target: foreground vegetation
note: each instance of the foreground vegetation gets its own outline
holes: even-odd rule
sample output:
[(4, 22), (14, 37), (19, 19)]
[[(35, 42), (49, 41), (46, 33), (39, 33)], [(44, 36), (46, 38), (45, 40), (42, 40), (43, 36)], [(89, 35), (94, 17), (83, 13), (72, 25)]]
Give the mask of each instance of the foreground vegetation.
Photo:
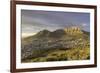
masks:
[[(81, 48), (83, 49), (77, 48), (72, 48), (74, 49), (65, 50), (61, 50), (61, 49), (53, 51), (55, 50), (52, 51), (48, 50), (46, 50), (43, 51), (43, 49), (41, 52), (37, 51), (38, 52), (34, 51), (33, 51), (35, 55), (37, 54), (38, 54), (38, 57), (34, 56), (36, 57), (31, 58), (33, 57), (27, 58), (29, 59), (24, 59), (23, 62), (39, 62), (52, 61), (63, 61), (76, 60), (85, 60), (90, 59), (90, 51), (89, 53), (90, 49), (88, 48)], [(47, 54), (47, 55), (46, 56), (46, 54)], [(35, 54), (35, 53), (36, 53), (36, 54)]]

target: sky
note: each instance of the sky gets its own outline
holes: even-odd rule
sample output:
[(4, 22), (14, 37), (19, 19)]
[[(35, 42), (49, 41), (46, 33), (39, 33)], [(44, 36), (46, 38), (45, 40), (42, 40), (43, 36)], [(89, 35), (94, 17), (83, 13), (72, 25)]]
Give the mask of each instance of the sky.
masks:
[(90, 30), (90, 14), (88, 13), (84, 13), (80, 12), (82, 13), (76, 12), (68, 12), (54, 11), (50, 11), (34, 10), (21, 10), (21, 19), (22, 33), (36, 33), (42, 30), (46, 29), (50, 31), (53, 31), (57, 29), (63, 29), (67, 27), (74, 26), (81, 27), (81, 29), (89, 32)]

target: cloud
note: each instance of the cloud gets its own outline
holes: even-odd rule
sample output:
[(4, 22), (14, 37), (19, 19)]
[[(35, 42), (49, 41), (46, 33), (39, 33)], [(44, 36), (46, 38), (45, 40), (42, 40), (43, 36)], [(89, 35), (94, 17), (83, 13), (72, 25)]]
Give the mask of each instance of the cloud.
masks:
[(22, 21), (21, 19), (22, 27), (22, 32), (37, 32), (44, 29), (47, 29), (52, 31), (57, 29), (69, 27), (67, 26), (75, 26), (84, 27), (84, 30), (89, 30), (90, 28), (90, 18), (89, 13), (83, 13), (69, 12), (62, 12), (50, 11), (46, 11), (32, 10), (22, 10), (21, 14), (22, 16)]

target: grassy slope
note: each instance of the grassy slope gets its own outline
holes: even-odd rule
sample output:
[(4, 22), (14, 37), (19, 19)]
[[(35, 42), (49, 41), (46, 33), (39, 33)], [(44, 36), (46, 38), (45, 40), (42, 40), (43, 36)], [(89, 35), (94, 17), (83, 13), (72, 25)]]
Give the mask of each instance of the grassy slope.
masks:
[[(39, 62), (54, 61), (61, 61), (76, 60), (85, 60), (90, 58), (90, 49), (89, 45), (90, 47), (89, 42), (89, 34), (85, 32), (82, 34), (71, 34), (73, 35), (67, 34), (67, 37), (66, 35), (61, 38), (65, 40), (72, 42), (70, 41), (75, 41), (75, 45), (77, 43), (77, 46), (72, 48), (67, 49), (59, 48), (51, 49), (53, 48), (49, 49), (35, 49), (31, 52), (33, 52), (33, 55), (27, 58), (22, 60), (22, 62)], [(24, 45), (32, 43), (33, 37), (33, 36), (26, 38), (22, 40), (22, 43), (26, 44)], [(78, 40), (80, 37), (81, 41), (80, 42), (76, 43), (78, 42), (74, 40)], [(81, 43), (85, 43), (85, 46), (83, 47), (84, 46), (79, 44)], [(36, 38), (34, 37), (34, 39), (38, 39)], [(49, 37), (48, 39), (50, 39)], [(27, 41), (24, 41), (25, 40)]]

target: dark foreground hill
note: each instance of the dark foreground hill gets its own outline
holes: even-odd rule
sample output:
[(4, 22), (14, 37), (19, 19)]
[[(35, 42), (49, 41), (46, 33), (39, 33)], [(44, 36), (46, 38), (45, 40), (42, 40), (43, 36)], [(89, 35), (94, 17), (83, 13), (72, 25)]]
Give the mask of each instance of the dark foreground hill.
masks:
[(89, 39), (89, 32), (84, 31), (77, 27), (72, 27), (64, 29), (59, 29), (55, 31), (51, 32), (52, 31), (45, 30), (38, 32), (36, 35), (32, 36), (22, 39), (22, 45), (21, 54), (21, 58), (22, 62), (33, 62), (48, 61), (58, 61), (62, 60), (60, 61), (65, 60), (76, 60), (81, 59), (79, 60), (85, 59), (89, 59), (89, 45), (90, 47), (89, 41), (90, 37)]

